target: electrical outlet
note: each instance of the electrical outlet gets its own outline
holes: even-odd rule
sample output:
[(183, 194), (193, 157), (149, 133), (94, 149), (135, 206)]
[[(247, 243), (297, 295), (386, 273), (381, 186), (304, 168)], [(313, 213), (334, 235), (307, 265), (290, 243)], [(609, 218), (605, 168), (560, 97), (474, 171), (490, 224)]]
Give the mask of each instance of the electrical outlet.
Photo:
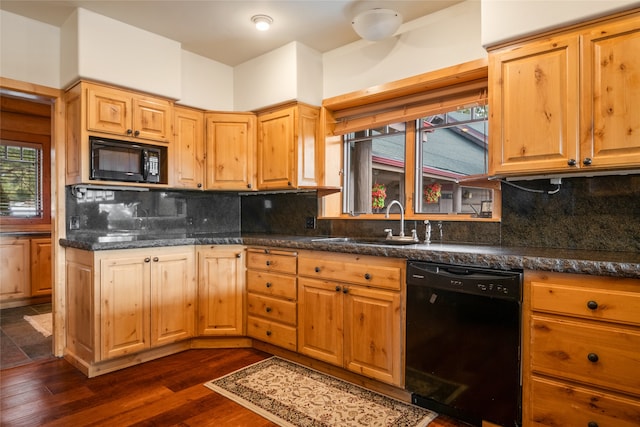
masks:
[(69, 228), (71, 230), (78, 230), (80, 227), (80, 217), (78, 216), (72, 216), (70, 217)]
[(316, 227), (316, 218), (314, 217), (306, 217), (305, 220), (305, 228), (308, 229), (315, 229)]

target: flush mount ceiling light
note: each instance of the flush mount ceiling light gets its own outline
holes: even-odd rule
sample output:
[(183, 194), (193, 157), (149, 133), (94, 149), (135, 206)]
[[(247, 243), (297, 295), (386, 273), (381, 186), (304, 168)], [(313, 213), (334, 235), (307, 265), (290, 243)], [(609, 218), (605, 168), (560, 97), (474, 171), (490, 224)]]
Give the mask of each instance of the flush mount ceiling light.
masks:
[(266, 31), (271, 27), (269, 26), (273, 23), (273, 19), (270, 16), (264, 15), (254, 15), (251, 19), (251, 20), (255, 25), (257, 30), (262, 31)]
[(398, 29), (402, 23), (402, 18), (401, 14), (393, 10), (389, 9), (376, 8), (362, 12), (352, 20), (352, 26), (357, 34), (364, 39), (371, 41), (378, 41), (392, 36)]

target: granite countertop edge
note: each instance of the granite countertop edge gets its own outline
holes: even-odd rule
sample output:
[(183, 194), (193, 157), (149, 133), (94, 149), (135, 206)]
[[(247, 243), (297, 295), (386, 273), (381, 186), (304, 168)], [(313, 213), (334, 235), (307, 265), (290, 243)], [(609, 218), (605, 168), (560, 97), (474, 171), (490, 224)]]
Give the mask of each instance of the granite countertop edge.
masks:
[(375, 244), (328, 242), (319, 237), (262, 235), (258, 236), (214, 236), (163, 238), (117, 242), (99, 242), (95, 239), (69, 238), (60, 239), (60, 246), (92, 251), (191, 245), (229, 245), (236, 244), (252, 246), (266, 246), (293, 249), (303, 249), (400, 258), (502, 269), (523, 269), (627, 278), (640, 278), (640, 254), (628, 252), (610, 252), (575, 250), (536, 248), (518, 248), (461, 244), (421, 244), (401, 246)]

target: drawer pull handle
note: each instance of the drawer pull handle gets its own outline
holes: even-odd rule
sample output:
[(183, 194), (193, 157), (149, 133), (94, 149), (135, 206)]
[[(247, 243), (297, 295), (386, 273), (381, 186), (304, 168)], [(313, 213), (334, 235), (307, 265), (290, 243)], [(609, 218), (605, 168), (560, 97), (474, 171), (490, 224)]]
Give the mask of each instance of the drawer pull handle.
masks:
[(269, 307), (266, 307), (265, 310), (268, 314), (269, 313), (273, 310)]
[(593, 353), (589, 353), (587, 357), (589, 361), (594, 363), (598, 362), (599, 358), (599, 356), (597, 354)]
[(364, 276), (364, 277), (366, 280), (370, 280), (371, 279), (371, 275), (369, 273), (365, 273)]
[(273, 285), (272, 284), (271, 282), (266, 282), (266, 287), (269, 288)]
[(319, 268), (321, 267), (316, 266), (314, 270), (315, 270), (316, 273), (319, 273), (321, 269)]
[(271, 265), (271, 261), (266, 261), (266, 266), (270, 266)]
[(599, 427), (598, 423), (594, 421), (590, 421), (589, 423), (588, 421), (587, 427)]
[(598, 303), (595, 301), (591, 300), (587, 302), (587, 307), (591, 310), (596, 310), (598, 307)]
[(272, 332), (269, 330), (267, 330), (266, 333), (267, 336), (271, 336)]
[(335, 289), (336, 292), (340, 292), (342, 290), (340, 286), (336, 286)]

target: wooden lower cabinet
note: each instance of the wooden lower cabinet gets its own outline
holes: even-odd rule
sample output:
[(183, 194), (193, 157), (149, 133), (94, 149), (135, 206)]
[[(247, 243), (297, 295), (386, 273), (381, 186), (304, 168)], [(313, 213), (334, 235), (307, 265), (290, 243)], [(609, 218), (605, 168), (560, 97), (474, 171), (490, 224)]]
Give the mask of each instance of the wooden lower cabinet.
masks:
[(219, 246), (206, 246), (197, 248), (198, 268), (198, 320), (197, 335), (202, 336), (240, 336), (245, 334), (244, 321), (245, 251), (243, 246), (233, 245), (221, 245)]
[(196, 286), (195, 275), (195, 256), (193, 246), (177, 247), (133, 249), (91, 252), (67, 248), (66, 253), (66, 265), (67, 287), (66, 303), (68, 308), (67, 325), (67, 342), (65, 353), (77, 359), (77, 362), (86, 366), (118, 357), (130, 355), (190, 338), (194, 335)]
[(640, 421), (640, 280), (547, 272), (525, 271), (523, 318), (523, 426), (637, 426)]
[(52, 286), (51, 237), (0, 237), (0, 301), (11, 306), (26, 305), (33, 301), (31, 297), (51, 296)]
[(255, 339), (293, 351), (297, 351), (297, 327), (298, 323), (297, 314), (297, 252), (267, 248), (248, 248), (247, 256), (247, 335)]
[(402, 368), (404, 349), (404, 311), (401, 282), (404, 278), (405, 260), (367, 256), (311, 251), (301, 251), (298, 260), (299, 291), (298, 328), (298, 352), (340, 366), (359, 374), (401, 387), (403, 383)]

